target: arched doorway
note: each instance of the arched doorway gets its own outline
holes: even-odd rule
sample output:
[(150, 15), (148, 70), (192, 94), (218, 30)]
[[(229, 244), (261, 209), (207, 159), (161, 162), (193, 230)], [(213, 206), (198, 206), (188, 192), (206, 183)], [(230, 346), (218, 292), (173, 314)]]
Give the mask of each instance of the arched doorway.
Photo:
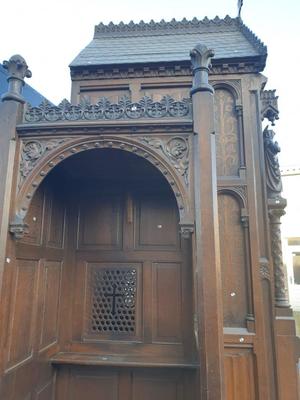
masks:
[(193, 399), (196, 362), (193, 330), (192, 267), (189, 240), (182, 240), (179, 231), (179, 212), (174, 194), (163, 175), (147, 161), (133, 154), (114, 149), (94, 149), (75, 155), (60, 163), (46, 178), (35, 194), (25, 221), (29, 226), (29, 232), (17, 245), (17, 255), (21, 260), (36, 258), (40, 270), (35, 287), (37, 307), (32, 316), (35, 321), (35, 351), (37, 359), (52, 363), (49, 371), (36, 374), (35, 387), (43, 387), (41, 381), (46, 375), (54, 378), (46, 393), (54, 393), (57, 400), (164, 399)]

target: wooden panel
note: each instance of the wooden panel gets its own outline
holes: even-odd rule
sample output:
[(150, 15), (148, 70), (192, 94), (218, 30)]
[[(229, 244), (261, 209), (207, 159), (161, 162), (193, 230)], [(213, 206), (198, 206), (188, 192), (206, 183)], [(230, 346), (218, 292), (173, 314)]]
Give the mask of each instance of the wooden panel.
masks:
[(122, 224), (121, 201), (119, 196), (115, 195), (109, 195), (98, 193), (88, 193), (80, 204), (79, 219), (79, 248), (102, 249), (106, 249), (121, 248), (122, 244)]
[(231, 93), (228, 90), (220, 89), (215, 90), (215, 98), (216, 132), (217, 171), (218, 176), (237, 176), (240, 165), (239, 139), (238, 134), (238, 125), (235, 110), (235, 100)]
[(47, 238), (46, 242), (47, 246), (58, 248), (62, 248), (64, 239), (65, 219), (65, 208), (63, 204), (61, 199), (57, 197), (57, 195), (53, 196), (53, 194), (49, 195), (47, 201), (47, 217), (48, 215), (47, 224)]
[(57, 261), (46, 261), (44, 268), (43, 285), (42, 289), (43, 305), (41, 317), (42, 321), (41, 327), (40, 342), (40, 349), (42, 349), (57, 341), (58, 329), (58, 315), (60, 299), (61, 271), (61, 262)]
[(223, 304), (224, 326), (229, 327), (244, 327), (246, 322), (245, 318), (248, 310), (247, 299), (247, 292), (245, 250), (244, 235), (240, 220), (240, 206), (233, 196), (222, 194), (218, 196), (219, 218), (221, 261), (223, 296)]
[(225, 349), (225, 377), (226, 399), (235, 400), (255, 400), (259, 397), (256, 396), (256, 385), (257, 387), (254, 355), (250, 349)]
[(53, 400), (53, 382), (52, 380), (48, 382), (43, 387), (37, 390), (34, 400)]
[(153, 342), (181, 342), (182, 338), (182, 302), (181, 283), (182, 279), (181, 272), (181, 265), (174, 263), (154, 263), (153, 266)]
[(93, 104), (97, 103), (101, 98), (105, 97), (112, 103), (118, 103), (121, 99), (124, 96), (128, 96), (126, 97), (130, 98), (130, 93), (129, 89), (125, 87), (117, 88), (112, 87), (110, 88), (96, 87), (92, 88), (84, 87), (85, 88), (81, 88), (81, 92), (80, 99), (84, 99), (88, 100)]
[(33, 346), (33, 333), (35, 330), (34, 317), (36, 306), (36, 283), (38, 263), (36, 261), (22, 260), (17, 260), (16, 270), (13, 284), (12, 297), (12, 302), (10, 316), (9, 343), (8, 350), (7, 367), (12, 367), (32, 356)]
[(178, 373), (173, 373), (165, 371), (153, 371), (137, 372), (139, 371), (133, 373), (132, 394), (132, 400), (184, 400), (183, 393), (182, 376)]
[(74, 368), (71, 373), (69, 388), (67, 399), (72, 400), (116, 400), (119, 398), (118, 393), (118, 373), (115, 371), (110, 371), (98, 370), (87, 368)]
[(136, 248), (143, 248), (161, 250), (179, 247), (179, 231), (177, 210), (175, 200), (170, 196), (162, 195), (158, 196), (152, 195), (150, 196), (139, 198), (137, 208), (136, 233)]
[(141, 97), (146, 96), (150, 97), (154, 101), (161, 101), (164, 96), (170, 96), (174, 99), (177, 100), (181, 100), (184, 98), (189, 98), (190, 94), (190, 85), (186, 85), (182, 87), (178, 87), (178, 85), (175, 87), (170, 85), (164, 84), (163, 86), (161, 85), (143, 85), (142, 88), (141, 93)]
[(27, 243), (38, 245), (41, 244), (42, 238), (42, 233), (44, 222), (44, 191), (43, 187), (40, 187), (35, 194), (33, 198), (29, 209), (25, 219), (25, 223), (28, 224), (29, 232), (22, 238), (22, 242)]

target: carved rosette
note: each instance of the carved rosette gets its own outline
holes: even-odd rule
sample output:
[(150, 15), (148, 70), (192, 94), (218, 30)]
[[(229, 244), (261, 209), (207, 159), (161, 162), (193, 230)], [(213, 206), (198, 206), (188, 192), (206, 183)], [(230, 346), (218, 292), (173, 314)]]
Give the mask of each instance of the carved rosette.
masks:
[(40, 140), (35, 139), (29, 140), (23, 143), (21, 154), (20, 170), (19, 181), (19, 187), (21, 186), (25, 179), (33, 169), (42, 157), (56, 148), (63, 143), (72, 139), (70, 138), (63, 138), (59, 139), (38, 139)]
[(186, 185), (188, 186), (189, 182), (189, 146), (187, 138), (179, 137), (173, 137), (166, 140), (165, 139), (149, 137), (142, 137), (140, 140), (150, 146), (160, 151), (171, 163), (176, 170), (183, 178)]

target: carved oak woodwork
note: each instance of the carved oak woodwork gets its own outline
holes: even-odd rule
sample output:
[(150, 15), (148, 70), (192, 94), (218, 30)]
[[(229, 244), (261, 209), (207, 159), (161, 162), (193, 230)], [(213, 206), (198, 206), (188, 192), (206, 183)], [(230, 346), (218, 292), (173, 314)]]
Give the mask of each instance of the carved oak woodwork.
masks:
[[(1, 310), (4, 335), (1, 339), (0, 394), (3, 398), (70, 399), (165, 399), (239, 399), (294, 400), (295, 388), (290, 383), (295, 381), (293, 333), (280, 240), (280, 219), (286, 203), (281, 196), (281, 182), (277, 157), (279, 146), (273, 139), (275, 133), (267, 128), (261, 133), (260, 116), (273, 122), (279, 117), (275, 91), (262, 91), (261, 64), (239, 59), (223, 62), (212, 59), (214, 52), (202, 43), (196, 44), (191, 53), (192, 65), (178, 62), (161, 65), (108, 66), (72, 69), (73, 88), (72, 103), (64, 99), (57, 107), (46, 101), (36, 108), (24, 103), (21, 93), (24, 77), (31, 76), (26, 63), (19, 55), (4, 64), (10, 71), (9, 91), (4, 97), (0, 109), (13, 118), (3, 120), (4, 150), (8, 153), (5, 179), (0, 180), (0, 221), (0, 260), (6, 248), (4, 268), (0, 267), (0, 279), (3, 286)], [(252, 43), (253, 35), (243, 24), (228, 17), (212, 23), (220, 35), (236, 23)], [(134, 34), (157, 28), (155, 23), (121, 26), (97, 27), (99, 31), (125, 29)], [(212, 22), (195, 20), (178, 23), (188, 29), (200, 24), (211, 30)], [(162, 23), (160, 28), (176, 29), (176, 22)], [(277, 386), (286, 397), (278, 397)], [(256, 44), (261, 50), (263, 46), (258, 40)], [(286, 355), (279, 349), (283, 345)]]

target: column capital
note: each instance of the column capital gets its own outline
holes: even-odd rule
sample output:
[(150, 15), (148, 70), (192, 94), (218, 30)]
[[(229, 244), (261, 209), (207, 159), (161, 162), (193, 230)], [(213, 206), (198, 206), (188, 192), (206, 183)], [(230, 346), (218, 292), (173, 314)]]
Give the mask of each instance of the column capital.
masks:
[(190, 54), (194, 77), (193, 82), (193, 86), (191, 92), (193, 94), (199, 91), (207, 91), (213, 93), (213, 87), (208, 83), (208, 79), (209, 67), (211, 63), (211, 60), (214, 55), (214, 51), (203, 44), (198, 44), (191, 50)]

